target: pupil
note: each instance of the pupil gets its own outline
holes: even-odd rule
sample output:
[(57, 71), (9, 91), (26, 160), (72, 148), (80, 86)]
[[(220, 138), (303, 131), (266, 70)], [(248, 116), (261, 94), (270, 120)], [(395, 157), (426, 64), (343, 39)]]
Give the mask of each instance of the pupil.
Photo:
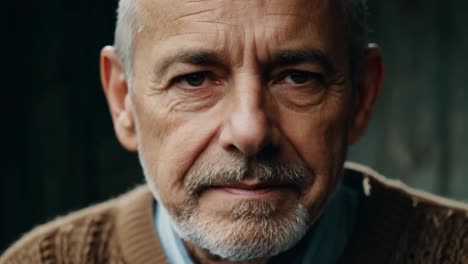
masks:
[(192, 86), (200, 86), (204, 83), (205, 79), (206, 79), (205, 74), (201, 73), (194, 73), (196, 74), (191, 74), (187, 76), (187, 83), (191, 85)]
[(309, 77), (307, 73), (301, 72), (292, 72), (290, 76), (291, 80), (296, 83), (298, 84), (302, 84), (306, 82), (307, 82)]

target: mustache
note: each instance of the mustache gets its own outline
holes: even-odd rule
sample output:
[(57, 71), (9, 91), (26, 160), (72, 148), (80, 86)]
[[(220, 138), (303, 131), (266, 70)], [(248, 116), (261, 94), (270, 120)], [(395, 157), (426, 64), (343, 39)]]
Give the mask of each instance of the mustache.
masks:
[(301, 191), (313, 181), (313, 175), (308, 168), (304, 166), (281, 162), (249, 161), (245, 159), (238, 159), (236, 160), (213, 163), (209, 164), (205, 163), (201, 166), (193, 170), (189, 171), (184, 180), (184, 186), (188, 193), (189, 197), (195, 197), (208, 188), (216, 186), (235, 184), (240, 182), (245, 179), (250, 179), (257, 180), (266, 185), (274, 185), (289, 186), (297, 189)]

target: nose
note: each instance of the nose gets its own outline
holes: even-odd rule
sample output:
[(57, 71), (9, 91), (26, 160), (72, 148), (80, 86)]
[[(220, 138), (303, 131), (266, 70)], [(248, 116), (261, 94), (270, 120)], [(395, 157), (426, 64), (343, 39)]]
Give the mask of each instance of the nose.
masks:
[(265, 92), (260, 83), (254, 80), (245, 82), (246, 85), (234, 88), (235, 90), (231, 103), (231, 110), (228, 114), (228, 118), (223, 127), (220, 136), (220, 141), (223, 148), (230, 150), (235, 149), (247, 156), (254, 156), (266, 149), (276, 149), (278, 142), (278, 133), (270, 117), (269, 110), (265, 101)]

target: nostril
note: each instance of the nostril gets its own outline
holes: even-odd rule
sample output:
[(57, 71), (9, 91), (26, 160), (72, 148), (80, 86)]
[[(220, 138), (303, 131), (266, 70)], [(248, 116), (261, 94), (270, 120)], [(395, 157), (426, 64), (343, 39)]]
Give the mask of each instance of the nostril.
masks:
[(231, 144), (226, 147), (224, 148), (229, 152), (238, 152), (240, 151), (235, 145)]

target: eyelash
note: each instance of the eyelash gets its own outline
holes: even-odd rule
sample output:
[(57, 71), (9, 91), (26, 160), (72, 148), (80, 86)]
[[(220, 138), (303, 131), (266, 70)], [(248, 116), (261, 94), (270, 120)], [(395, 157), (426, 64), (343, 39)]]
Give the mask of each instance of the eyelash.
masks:
[[(318, 82), (321, 85), (325, 85), (326, 83), (325, 78), (323, 74), (317, 72), (313, 72), (301, 70), (288, 70), (278, 75), (274, 82), (278, 82), (279, 83), (284, 82), (284, 80), (286, 77), (295, 73), (303, 74), (307, 74), (307, 76), (309, 79), (307, 82), (314, 80)], [(300, 84), (299, 84), (297, 85), (302, 85)]]
[(199, 86), (203, 86), (205, 82), (209, 81), (210, 82), (214, 81), (216, 80), (210, 72), (206, 71), (201, 71), (199, 72), (195, 72), (182, 75), (178, 76), (173, 79), (172, 83), (180, 83), (184, 82), (190, 86), (195, 87), (200, 87), (198, 86), (190, 85), (188, 82), (188, 78), (192, 76), (199, 75), (203, 75), (204, 81), (203, 79), (203, 83)]
[[(172, 83), (180, 83), (184, 82), (195, 89), (200, 89), (200, 87), (204, 86), (205, 82), (212, 82), (216, 80), (210, 72), (206, 71), (201, 71), (199, 72), (195, 72), (182, 75), (178, 76), (173, 79)], [(317, 81), (319, 85), (326, 85), (326, 81), (324, 75), (320, 73), (300, 70), (286, 70), (278, 75), (274, 78), (273, 83), (278, 83), (280, 84), (285, 83), (285, 78), (295, 73), (306, 74), (309, 79), (305, 82), (309, 82), (315, 80)], [(187, 78), (195, 75), (203, 75), (204, 80), (202, 84), (198, 86), (192, 85), (189, 84)], [(300, 85), (305, 85), (303, 84), (297, 84)], [(187, 88), (189, 90), (191, 89)]]

